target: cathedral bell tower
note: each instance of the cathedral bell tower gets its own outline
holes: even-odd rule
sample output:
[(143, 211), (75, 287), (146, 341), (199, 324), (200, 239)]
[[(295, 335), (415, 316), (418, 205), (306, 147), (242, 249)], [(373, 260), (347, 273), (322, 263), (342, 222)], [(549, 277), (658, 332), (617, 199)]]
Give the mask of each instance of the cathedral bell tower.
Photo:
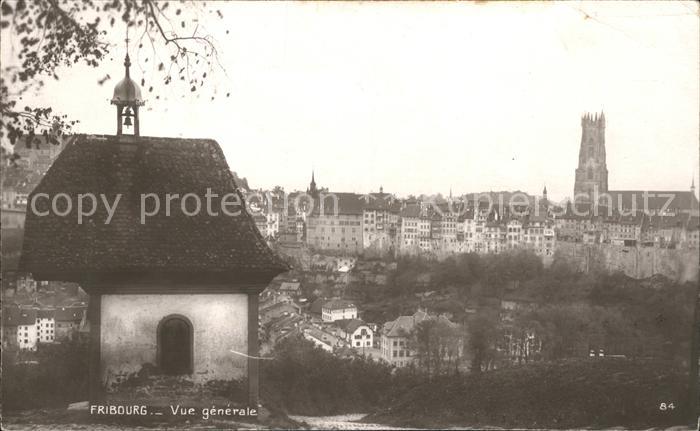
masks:
[(605, 118), (604, 113), (599, 114), (585, 114), (581, 119), (582, 135), (579, 153), (579, 160), (575, 175), (574, 195), (580, 199), (582, 195), (586, 195), (589, 201), (591, 200), (595, 191), (600, 194), (608, 192), (608, 173), (606, 165), (605, 138)]
[(142, 99), (140, 87), (130, 77), (130, 59), (127, 52), (124, 63), (125, 69), (125, 76), (115, 87), (111, 104), (117, 106), (117, 135), (123, 135), (123, 126), (131, 128), (133, 136), (140, 136), (139, 125), (139, 107), (144, 105), (144, 100)]

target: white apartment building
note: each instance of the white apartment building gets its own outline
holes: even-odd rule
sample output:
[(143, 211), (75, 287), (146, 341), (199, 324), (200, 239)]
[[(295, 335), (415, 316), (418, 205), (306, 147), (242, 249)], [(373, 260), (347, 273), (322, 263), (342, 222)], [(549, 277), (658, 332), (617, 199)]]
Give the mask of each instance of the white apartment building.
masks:
[(351, 319), (357, 319), (357, 308), (354, 303), (346, 300), (338, 299), (327, 301), (322, 307), (322, 320), (325, 322), (333, 322), (338, 320)]

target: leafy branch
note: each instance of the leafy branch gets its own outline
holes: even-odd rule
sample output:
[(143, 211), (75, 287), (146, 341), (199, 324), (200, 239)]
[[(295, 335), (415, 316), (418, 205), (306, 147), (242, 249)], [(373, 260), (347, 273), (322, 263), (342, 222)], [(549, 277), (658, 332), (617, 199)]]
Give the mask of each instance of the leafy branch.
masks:
[[(98, 68), (113, 46), (106, 39), (108, 32), (120, 22), (128, 29), (135, 29), (140, 32), (137, 59), (143, 46), (143, 39), (147, 37), (151, 48), (151, 57), (145, 57), (144, 64), (153, 58), (154, 72), (163, 75), (162, 84), (169, 85), (173, 80), (173, 70), (177, 71), (179, 79), (192, 93), (204, 86), (206, 78), (216, 69), (226, 72), (219, 60), (219, 54), (213, 37), (202, 32), (197, 14), (198, 2), (189, 2), (188, 8), (168, 9), (169, 3), (150, 0), (19, 0), (2, 2), (0, 24), (3, 39), (9, 36), (13, 54), (9, 66), (3, 67), (0, 77), (0, 139), (14, 145), (18, 139), (43, 134), (59, 137), (70, 132), (77, 121), (55, 114), (51, 107), (18, 106), (23, 96), (40, 91), (47, 76), (58, 80), (62, 67), (70, 67), (81, 63)], [(171, 63), (167, 66), (159, 58), (162, 51), (166, 51)], [(97, 81), (101, 86), (112, 77), (107, 75)], [(179, 21), (179, 29), (172, 23), (176, 16)], [(154, 85), (149, 85), (146, 91), (154, 92)], [(141, 80), (141, 86), (146, 87), (145, 76)], [(221, 12), (216, 10), (218, 17), (223, 18)], [(191, 34), (186, 30), (193, 27)]]

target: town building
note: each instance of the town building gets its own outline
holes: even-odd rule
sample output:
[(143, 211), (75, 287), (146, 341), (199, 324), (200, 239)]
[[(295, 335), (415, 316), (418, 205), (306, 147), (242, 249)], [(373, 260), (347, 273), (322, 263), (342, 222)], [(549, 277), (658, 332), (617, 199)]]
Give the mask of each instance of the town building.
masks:
[(419, 310), (411, 316), (399, 316), (394, 320), (385, 323), (382, 329), (380, 342), (381, 358), (388, 363), (394, 366), (399, 367), (407, 366), (413, 362), (415, 353), (410, 344), (410, 338), (413, 330), (417, 324), (430, 318), (430, 317), (424, 310)]
[[(350, 193), (330, 193), (316, 191), (313, 195), (313, 207), (306, 220), (305, 230), (306, 242), (311, 249), (357, 255), (362, 252), (363, 248), (362, 222), (364, 202), (361, 195)], [(309, 189), (317, 191), (315, 181), (312, 176), (312, 182)]]
[(38, 334), (38, 342), (43, 343), (53, 343), (55, 340), (55, 314), (53, 309), (37, 309), (36, 323)]
[(602, 225), (602, 242), (616, 245), (635, 246), (642, 241), (642, 233), (648, 223), (648, 216), (642, 212), (638, 212), (633, 215), (617, 215), (604, 218)]
[(21, 350), (28, 350), (32, 351), (36, 350), (39, 342), (40, 331), (38, 325), (37, 310), (32, 308), (8, 307), (3, 307), (3, 339), (2, 341), (3, 349), (8, 348), (8, 349), (17, 348)]
[(297, 281), (284, 281), (280, 284), (279, 291), (282, 293), (284, 293), (293, 297), (298, 297), (301, 293), (301, 283)]
[(523, 225), (521, 219), (514, 218), (507, 221), (506, 226), (506, 240), (507, 248), (510, 249), (518, 248), (522, 242), (523, 232)]
[(384, 192), (381, 186), (379, 193), (371, 193), (365, 196), (365, 203), (362, 216), (363, 248), (365, 254), (372, 254), (378, 256), (394, 255), (396, 249), (398, 238), (400, 202), (393, 197), (393, 195)]
[(325, 322), (332, 322), (340, 320), (357, 318), (358, 310), (356, 305), (351, 301), (340, 299), (334, 299), (324, 303), (322, 307), (322, 320)]
[(55, 325), (55, 341), (62, 342), (71, 341), (77, 339), (77, 336), (80, 325), (86, 310), (85, 307), (57, 307), (54, 313)]
[(301, 313), (301, 307), (290, 300), (282, 300), (284, 301), (275, 302), (264, 307), (260, 307), (259, 313), (260, 315), (260, 324), (265, 325), (272, 321), (284, 316), (297, 315)]
[(345, 346), (345, 342), (339, 337), (322, 330), (316, 327), (311, 326), (303, 329), (303, 337), (307, 340), (311, 341), (315, 346), (324, 350), (330, 353), (334, 353), (334, 350)]
[(368, 349), (373, 347), (373, 331), (368, 324), (359, 319), (350, 319), (346, 320), (341, 320), (333, 322), (339, 327), (342, 335), (351, 347), (358, 349)]
[(432, 225), (431, 220), (426, 211), (419, 203), (408, 204), (400, 211), (400, 225), (399, 250), (401, 254), (413, 255), (430, 252), (431, 248), (431, 241)]

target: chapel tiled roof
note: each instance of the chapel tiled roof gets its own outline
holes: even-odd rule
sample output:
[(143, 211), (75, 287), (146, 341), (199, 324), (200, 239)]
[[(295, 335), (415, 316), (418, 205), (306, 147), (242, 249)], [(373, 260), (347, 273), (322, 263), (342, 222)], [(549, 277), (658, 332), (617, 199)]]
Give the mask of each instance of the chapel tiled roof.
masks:
[[(44, 279), (79, 281), (82, 274), (118, 273), (231, 274), (243, 276), (279, 274), (289, 267), (268, 247), (248, 214), (221, 149), (214, 140), (150, 137), (80, 135), (64, 149), (30, 197), (43, 193), (53, 197), (63, 192), (72, 198), (74, 210), (67, 216), (61, 217), (51, 211), (43, 217), (39, 213), (50, 209), (49, 199), (37, 199), (37, 213), (28, 210), (20, 268)], [(201, 199), (202, 209), (191, 217), (181, 210), (181, 200), (174, 200), (169, 216), (164, 209), (167, 194), (183, 196), (192, 192)], [(97, 211), (79, 225), (76, 214), (77, 194), (93, 193), (98, 199)], [(143, 196), (155, 193), (161, 202), (160, 212), (141, 223), (141, 208)], [(108, 213), (100, 198), (102, 194), (112, 205), (117, 195), (122, 195), (110, 223), (106, 223)], [(241, 201), (232, 198), (228, 201), (242, 204), (226, 206), (229, 214), (241, 210), (238, 215), (225, 215), (221, 209), (222, 196), (236, 193)], [(206, 196), (208, 188), (216, 197), (211, 198), (212, 216), (206, 209)], [(155, 198), (146, 198), (146, 211), (153, 210)], [(195, 207), (194, 199), (189, 199), (187, 211), (192, 212)]]

